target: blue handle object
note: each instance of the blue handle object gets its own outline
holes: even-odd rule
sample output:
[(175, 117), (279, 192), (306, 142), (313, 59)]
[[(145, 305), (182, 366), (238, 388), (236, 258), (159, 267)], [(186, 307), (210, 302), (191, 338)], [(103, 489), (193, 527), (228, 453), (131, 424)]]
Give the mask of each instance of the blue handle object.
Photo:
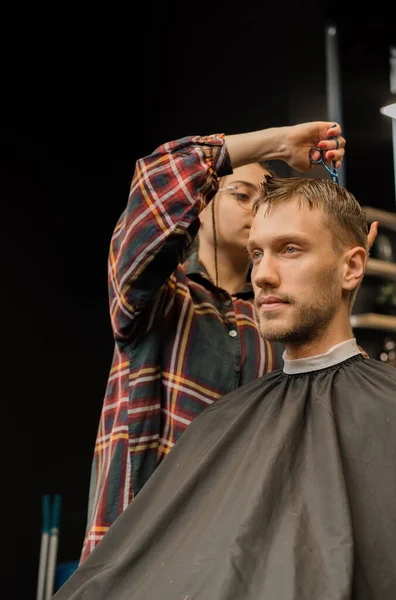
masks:
[(71, 561), (61, 562), (57, 565), (56, 572), (56, 582), (55, 587), (57, 591), (71, 576), (77, 569), (79, 565), (79, 560), (75, 561)]
[(43, 495), (42, 498), (42, 533), (49, 533), (50, 531), (50, 496), (48, 495)]
[[(329, 174), (332, 182), (337, 184), (339, 183), (339, 179), (337, 170), (335, 166), (335, 160), (332, 161), (332, 170), (327, 166), (325, 162), (325, 151), (317, 147), (314, 147), (310, 149), (309, 155), (309, 159), (312, 164), (322, 164)], [(325, 139), (333, 139), (336, 143), (336, 150), (339, 146), (339, 140), (334, 136), (329, 136)], [(312, 153), (315, 151), (319, 152), (320, 158), (315, 161), (312, 157)]]
[[(309, 159), (312, 164), (321, 164), (327, 170), (330, 175), (331, 181), (338, 184), (339, 182), (338, 173), (335, 167), (335, 161), (332, 161), (332, 168), (329, 168), (325, 162), (324, 157), (324, 150), (317, 147), (310, 148)], [(314, 151), (320, 152), (320, 159), (314, 160), (311, 156)]]
[(61, 495), (59, 494), (55, 494), (54, 497), (52, 509), (52, 511), (51, 532), (56, 532), (59, 528), (60, 517)]

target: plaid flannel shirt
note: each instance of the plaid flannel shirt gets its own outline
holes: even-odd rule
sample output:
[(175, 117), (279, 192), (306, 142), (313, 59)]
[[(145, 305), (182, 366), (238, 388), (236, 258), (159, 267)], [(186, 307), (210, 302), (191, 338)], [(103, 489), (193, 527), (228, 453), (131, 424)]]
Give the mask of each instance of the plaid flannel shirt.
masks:
[(252, 287), (248, 281), (245, 289), (231, 296), (225, 291), (216, 287), (195, 254), (183, 263), (183, 258), (199, 227), (198, 215), (218, 190), (218, 177), (233, 173), (222, 134), (205, 137), (188, 137), (163, 145), (150, 155), (137, 161), (128, 203), (115, 228), (109, 251), (109, 294), (111, 319), (115, 342), (115, 349), (98, 430), (91, 475), (87, 529), (81, 558), (82, 562), (98, 543), (113, 522), (125, 509), (194, 418), (217, 399), (238, 387), (282, 365), (282, 347), (265, 341), (259, 336), (254, 317)]

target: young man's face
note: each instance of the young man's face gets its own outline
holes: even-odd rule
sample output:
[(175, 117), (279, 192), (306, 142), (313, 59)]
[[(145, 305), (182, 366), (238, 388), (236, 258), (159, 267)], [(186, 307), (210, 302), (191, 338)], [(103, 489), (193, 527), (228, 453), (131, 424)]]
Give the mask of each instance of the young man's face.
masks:
[(331, 233), (325, 222), (323, 213), (318, 210), (311, 210), (303, 201), (299, 207), (297, 199), (271, 208), (269, 214), (265, 214), (266, 206), (260, 207), (253, 221), (249, 237), (249, 251), (253, 264), (252, 279), (255, 295), (255, 307), (261, 335), (267, 339), (288, 343), (308, 342), (315, 339), (328, 328), (341, 306), (342, 294), (342, 262), (334, 251)]

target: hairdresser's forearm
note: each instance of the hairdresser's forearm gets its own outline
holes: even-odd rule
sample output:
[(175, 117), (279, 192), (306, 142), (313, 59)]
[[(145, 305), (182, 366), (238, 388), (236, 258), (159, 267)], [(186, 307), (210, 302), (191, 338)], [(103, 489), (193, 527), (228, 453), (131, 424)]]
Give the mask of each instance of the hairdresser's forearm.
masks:
[(284, 160), (287, 149), (287, 134), (286, 136), (287, 127), (276, 127), (248, 133), (231, 135), (226, 135), (224, 139), (232, 164), (233, 168), (256, 162), (271, 160)]

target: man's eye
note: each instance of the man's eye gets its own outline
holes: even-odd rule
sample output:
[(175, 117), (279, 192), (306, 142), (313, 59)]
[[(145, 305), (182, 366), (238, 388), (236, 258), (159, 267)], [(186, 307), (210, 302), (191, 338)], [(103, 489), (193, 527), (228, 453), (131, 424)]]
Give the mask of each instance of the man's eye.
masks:
[(288, 254), (292, 254), (296, 252), (298, 250), (295, 247), (291, 246), (287, 246), (286, 249), (286, 253)]
[(262, 256), (262, 252), (255, 250), (254, 252), (253, 250), (251, 257), (252, 255), (252, 260), (260, 260), (260, 259)]

